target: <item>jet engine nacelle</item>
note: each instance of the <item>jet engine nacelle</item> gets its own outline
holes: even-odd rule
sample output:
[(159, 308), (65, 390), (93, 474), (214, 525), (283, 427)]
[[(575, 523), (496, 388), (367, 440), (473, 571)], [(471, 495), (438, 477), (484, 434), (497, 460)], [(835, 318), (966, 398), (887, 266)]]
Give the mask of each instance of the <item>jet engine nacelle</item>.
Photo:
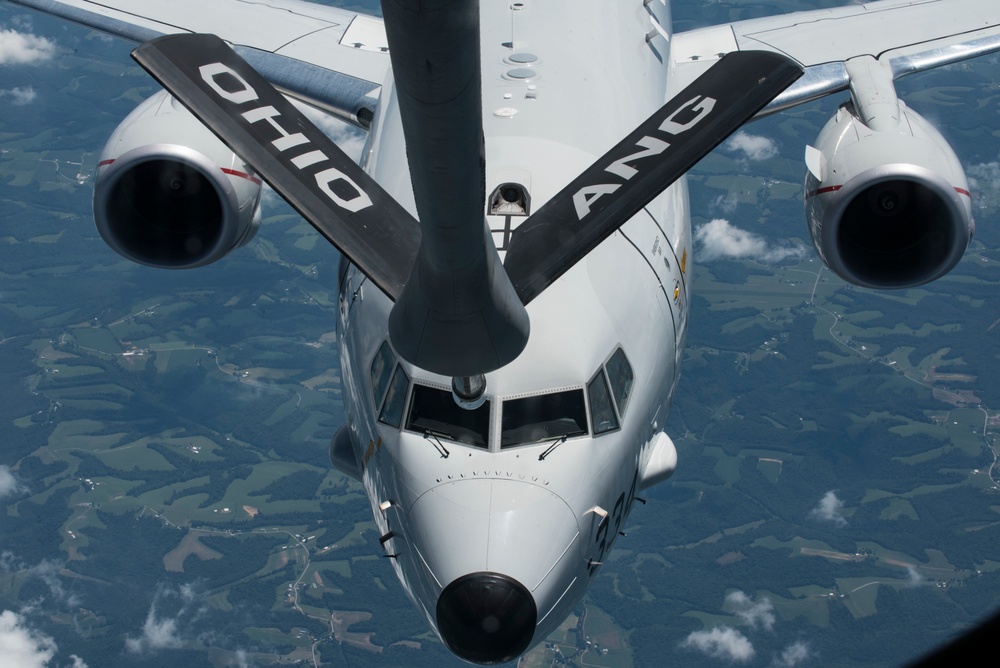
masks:
[(191, 268), (209, 264), (250, 241), (259, 227), (261, 183), (246, 164), (165, 90), (142, 102), (115, 130), (102, 152), (97, 176), (94, 203), (95, 220), (100, 234), (109, 246), (123, 256), (141, 264), (162, 268)]
[(806, 213), (812, 239), (820, 258), (836, 274), (855, 285), (874, 288), (907, 288), (930, 282), (947, 273), (960, 260), (974, 233), (968, 182), (954, 151), (931, 124), (899, 101), (899, 124), (891, 130), (873, 131), (857, 117), (853, 104), (844, 104), (820, 132), (816, 142), (818, 148), (806, 147)]

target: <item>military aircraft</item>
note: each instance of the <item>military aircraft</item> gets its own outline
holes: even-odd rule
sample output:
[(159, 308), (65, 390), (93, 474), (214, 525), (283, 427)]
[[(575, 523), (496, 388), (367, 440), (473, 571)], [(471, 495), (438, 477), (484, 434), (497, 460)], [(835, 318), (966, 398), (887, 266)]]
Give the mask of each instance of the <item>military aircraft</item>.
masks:
[[(258, 227), (262, 181), (266, 181), (341, 252), (339, 338), (348, 422), (331, 440), (332, 465), (364, 484), (385, 552), (407, 594), (451, 651), (467, 661), (489, 664), (515, 659), (548, 636), (578, 603), (609, 553), (640, 491), (670, 477), (678, 456), (664, 425), (678, 377), (689, 312), (692, 237), (685, 171), (746, 122), (842, 90), (846, 99), (805, 153), (805, 215), (818, 255), (833, 272), (859, 286), (892, 289), (919, 285), (943, 276), (960, 260), (974, 230), (968, 183), (956, 156), (936, 129), (895, 96), (895, 78), (1000, 50), (1000, 6), (990, 0), (890, 0), (749, 20), (674, 34), (668, 0), (572, 1), (382, 0), (382, 19), (295, 0), (14, 0), (139, 44), (134, 56), (164, 87), (122, 121), (101, 156), (94, 201), (97, 229), (115, 251), (145, 265), (177, 269), (207, 265), (250, 241)], [(308, 121), (289, 97), (367, 130), (360, 168)]]

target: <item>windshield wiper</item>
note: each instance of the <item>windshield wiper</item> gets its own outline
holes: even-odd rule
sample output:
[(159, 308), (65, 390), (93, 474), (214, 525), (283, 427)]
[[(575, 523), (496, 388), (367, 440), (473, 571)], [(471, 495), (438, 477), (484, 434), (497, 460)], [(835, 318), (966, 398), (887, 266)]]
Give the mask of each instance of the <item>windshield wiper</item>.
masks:
[(542, 461), (553, 451), (560, 445), (567, 440), (568, 436), (567, 434), (563, 434), (550, 446), (543, 452), (539, 455), (538, 460)]
[(442, 458), (448, 458), (450, 453), (440, 440), (439, 435), (450, 440), (458, 440), (446, 432), (437, 432), (426, 427), (423, 432), (425, 440), (432, 440), (441, 454)]

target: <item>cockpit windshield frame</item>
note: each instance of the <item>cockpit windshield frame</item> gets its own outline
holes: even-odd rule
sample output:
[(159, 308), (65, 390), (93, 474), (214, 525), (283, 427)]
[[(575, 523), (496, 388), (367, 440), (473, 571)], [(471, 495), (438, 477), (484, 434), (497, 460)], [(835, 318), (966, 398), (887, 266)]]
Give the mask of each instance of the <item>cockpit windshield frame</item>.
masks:
[(401, 365), (397, 364), (388, 387), (385, 400), (378, 417), (379, 422), (391, 427), (398, 429), (400, 425), (409, 397), (408, 391), (410, 383), (409, 377)]
[(369, 369), (369, 378), (372, 392), (374, 412), (378, 413), (381, 407), (395, 367), (397, 363), (397, 358), (388, 341), (384, 340), (373, 357)]
[(503, 398), (501, 408), (498, 450), (504, 450), (516, 447), (533, 445), (562, 438), (566, 439), (589, 435), (588, 413), (584, 389), (579, 386)]
[(620, 429), (621, 422), (614, 403), (603, 364), (587, 383), (587, 393), (589, 414), (592, 424), (592, 430), (595, 437)]
[(634, 371), (622, 347), (619, 345), (604, 364), (611, 392), (618, 410), (619, 420), (625, 416), (635, 380)]
[(433, 436), (478, 449), (489, 450), (493, 441), (494, 419), (492, 408), (493, 401), (489, 398), (476, 410), (468, 410), (460, 407), (455, 403), (450, 388), (421, 382), (412, 385), (405, 413), (404, 429), (415, 433)]
[[(488, 397), (481, 407), (472, 411), (459, 407), (454, 400), (450, 387), (421, 380), (413, 383), (393, 353), (385, 341), (372, 362), (373, 393), (377, 394), (384, 382), (381, 400), (375, 407), (379, 422), (383, 425), (490, 452), (496, 452), (548, 443), (553, 441), (604, 435), (621, 429), (623, 416), (634, 388), (635, 378), (634, 371), (621, 346), (617, 346), (585, 384), (564, 386), (530, 393)], [(385, 372), (375, 366), (390, 356), (394, 367), (389, 381), (382, 381)]]

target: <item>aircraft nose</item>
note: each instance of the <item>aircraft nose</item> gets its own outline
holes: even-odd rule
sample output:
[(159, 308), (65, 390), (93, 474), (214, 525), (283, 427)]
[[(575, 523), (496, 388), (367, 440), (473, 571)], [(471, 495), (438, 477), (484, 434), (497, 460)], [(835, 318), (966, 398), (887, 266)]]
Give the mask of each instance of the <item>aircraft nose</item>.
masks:
[(451, 651), (461, 658), (475, 663), (488, 664), (502, 663), (514, 659), (524, 652), (533, 636), (537, 619), (537, 609), (533, 597), (521, 583), (507, 576), (489, 572), (478, 572), (461, 576), (445, 587), (438, 600), (436, 610), (439, 632)]

